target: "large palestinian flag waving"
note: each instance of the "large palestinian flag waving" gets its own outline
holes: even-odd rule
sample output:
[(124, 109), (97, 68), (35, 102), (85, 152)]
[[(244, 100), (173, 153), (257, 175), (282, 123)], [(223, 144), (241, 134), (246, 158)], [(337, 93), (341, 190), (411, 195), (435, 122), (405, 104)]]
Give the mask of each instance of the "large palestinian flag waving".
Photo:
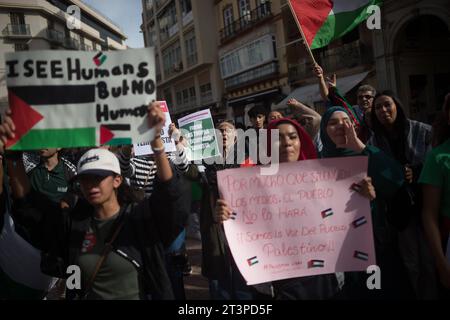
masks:
[(289, 0), (294, 17), (299, 23), (304, 33), (308, 45), (313, 49), (324, 47), (334, 40), (341, 37), (353, 29), (359, 24), (370, 16), (369, 6), (374, 5), (380, 5), (382, 0)]

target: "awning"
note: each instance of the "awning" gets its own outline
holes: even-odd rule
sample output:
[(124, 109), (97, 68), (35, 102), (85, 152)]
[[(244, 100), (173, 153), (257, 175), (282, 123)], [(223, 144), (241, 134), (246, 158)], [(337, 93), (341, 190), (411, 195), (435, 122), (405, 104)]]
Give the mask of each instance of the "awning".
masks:
[(266, 98), (267, 95), (271, 95), (272, 94), (277, 93), (280, 91), (277, 87), (276, 89), (272, 89), (254, 94), (252, 94), (234, 99), (229, 100), (228, 102), (228, 106), (231, 106), (237, 104), (244, 104), (251, 103), (257, 100), (261, 99)]
[[(278, 104), (277, 104), (276, 108), (282, 108), (286, 107), (288, 100), (293, 98), (303, 103), (308, 104), (312, 106), (315, 102), (322, 100), (319, 90), (319, 83), (300, 87), (291, 92), (288, 97), (287, 97)], [(369, 71), (337, 79), (337, 86), (340, 93), (344, 95), (359, 83), (367, 76)]]

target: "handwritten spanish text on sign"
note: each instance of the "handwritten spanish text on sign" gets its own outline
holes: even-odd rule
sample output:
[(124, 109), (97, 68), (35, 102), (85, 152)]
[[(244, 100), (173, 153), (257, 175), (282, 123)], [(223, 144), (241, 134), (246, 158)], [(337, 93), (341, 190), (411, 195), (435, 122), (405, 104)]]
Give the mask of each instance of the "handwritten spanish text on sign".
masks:
[(331, 159), (309, 160), (281, 164), (276, 175), (262, 176), (258, 167), (225, 170), (218, 172), (219, 190), (222, 198), (226, 200), (235, 214), (235, 218), (224, 222), (226, 236), (234, 259), (239, 269), (249, 285), (284, 279), (337, 272), (366, 270), (369, 265), (375, 264), (374, 248), (369, 200), (349, 188), (355, 183), (359, 183), (367, 174), (367, 157), (348, 157)]
[(154, 52), (153, 48), (146, 48), (121, 51), (94, 52), (78, 51), (26, 51), (6, 54), (6, 72), (9, 102), (12, 112), (12, 117), (16, 127), (16, 138), (8, 142), (7, 147), (16, 150), (36, 149), (50, 147), (82, 147), (106, 144), (114, 145), (146, 142), (153, 138), (155, 130), (149, 130), (147, 123), (147, 106), (155, 97), (156, 86), (155, 79)]

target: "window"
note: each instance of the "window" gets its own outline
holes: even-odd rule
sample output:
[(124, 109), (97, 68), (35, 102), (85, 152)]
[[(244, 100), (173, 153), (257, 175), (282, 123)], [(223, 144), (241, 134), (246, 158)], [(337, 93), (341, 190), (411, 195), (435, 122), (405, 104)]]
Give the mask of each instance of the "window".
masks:
[(224, 25), (225, 35), (231, 35), (233, 32), (233, 19), (234, 21), (233, 14), (233, 8), (230, 4), (230, 6), (226, 7), (223, 12)]
[(176, 43), (169, 47), (163, 51), (163, 64), (164, 72), (166, 77), (178, 72), (182, 71), (181, 54), (181, 49), (180, 44), (181, 43), (177, 42)]
[(167, 88), (163, 90), (164, 98), (166, 102), (168, 107), (170, 108), (173, 104), (172, 97), (171, 89), (169, 88)]
[(248, 24), (251, 20), (250, 4), (249, 0), (239, 0), (239, 11), (241, 19), (241, 24)]
[(224, 79), (233, 75), (239, 73), (275, 59), (276, 57), (276, 52), (274, 44), (275, 41), (273, 35), (267, 35), (254, 41), (245, 46), (228, 53), (220, 58), (220, 67), (223, 80)]
[(192, 7), (191, 0), (180, 0), (181, 9), (182, 11), (182, 15), (184, 16), (191, 12), (192, 11)]
[(165, 41), (168, 39), (177, 31), (175, 27), (177, 24), (177, 19), (176, 6), (175, 2), (173, 2), (167, 7), (158, 19), (159, 29), (160, 29), (161, 41)]
[(23, 13), (10, 13), (10, 20), (12, 25), (24, 25), (25, 23), (25, 18)]
[(28, 44), (22, 43), (15, 43), (14, 46), (15, 51), (25, 51), (29, 50), (29, 48)]
[(269, 14), (270, 12), (270, 5), (269, 0), (257, 0), (257, 5), (258, 9), (257, 11), (258, 17), (263, 17)]
[(197, 53), (196, 42), (195, 31), (192, 31), (185, 35), (185, 42), (187, 58), (187, 65), (190, 66), (195, 65), (197, 62)]
[(191, 102), (195, 102), (196, 100), (196, 92), (195, 87), (190, 87), (189, 90), (189, 94), (190, 100)]
[(211, 101), (212, 99), (212, 90), (211, 85), (212, 84), (208, 83), (200, 86), (200, 94), (202, 103), (206, 103)]
[(183, 102), (182, 93), (183, 92), (179, 91), (177, 92), (176, 93), (176, 100), (177, 106), (179, 106), (183, 105)]
[(183, 96), (182, 104), (188, 104), (189, 100), (189, 91), (188, 89), (184, 89), (182, 92), (182, 98)]

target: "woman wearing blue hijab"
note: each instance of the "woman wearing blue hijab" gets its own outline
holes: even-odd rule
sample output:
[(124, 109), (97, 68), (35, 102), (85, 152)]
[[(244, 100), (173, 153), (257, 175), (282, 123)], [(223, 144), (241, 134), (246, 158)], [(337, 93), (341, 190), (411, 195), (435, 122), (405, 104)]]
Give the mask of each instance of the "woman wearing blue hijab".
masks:
[(368, 291), (366, 284), (368, 275), (364, 273), (346, 273), (344, 290), (346, 298), (377, 298), (386, 299), (405, 298), (409, 290), (406, 274), (398, 253), (395, 228), (391, 224), (387, 215), (386, 205), (387, 201), (393, 198), (402, 187), (405, 181), (403, 169), (398, 163), (374, 146), (366, 146), (357, 136), (350, 117), (345, 109), (341, 107), (332, 107), (326, 111), (321, 120), (321, 139), (324, 146), (320, 156), (324, 158), (358, 156), (364, 155), (369, 157), (368, 170), (368, 179), (364, 182), (373, 185), (376, 197), (371, 197), (372, 220), (377, 264), (380, 268), (382, 281), (381, 290)]

